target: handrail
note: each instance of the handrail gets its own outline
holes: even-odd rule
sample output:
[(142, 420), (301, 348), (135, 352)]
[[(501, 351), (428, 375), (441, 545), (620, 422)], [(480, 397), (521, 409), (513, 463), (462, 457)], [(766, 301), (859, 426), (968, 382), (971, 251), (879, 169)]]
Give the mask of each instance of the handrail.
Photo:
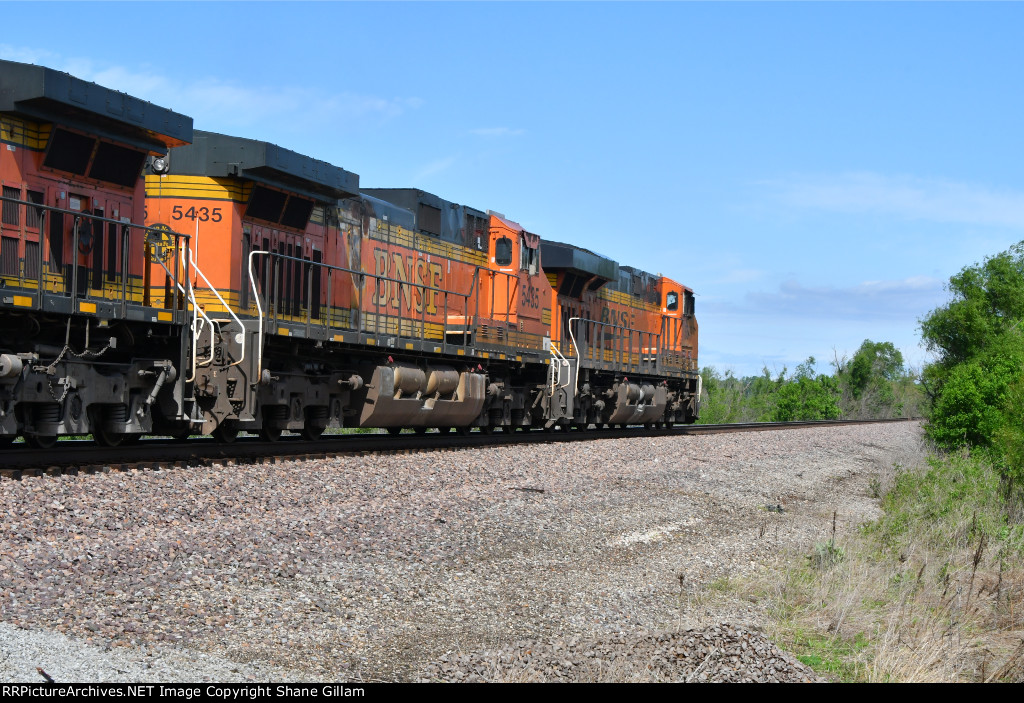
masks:
[[(137, 242), (139, 236), (144, 244), (152, 233), (175, 237), (175, 248), (192, 239), (189, 234), (132, 222), (130, 218), (116, 218), (93, 214), (87, 210), (77, 211), (24, 199), (20, 197), (0, 196), (0, 201), (18, 205), (19, 224), (5, 227), (0, 222), (0, 229), (15, 233), (20, 241), (38, 245), (38, 260), (33, 262), (39, 267), (32, 279), (27, 268), (12, 275), (21, 284), (34, 280), (39, 298), (37, 304), (42, 306), (42, 296), (47, 293), (47, 284), (55, 275), (63, 281), (60, 295), (71, 298), (72, 302), (82, 298), (97, 298), (99, 289), (89, 285), (84, 293), (79, 292), (78, 280), (81, 270), (88, 270), (91, 266), (79, 263), (80, 228), (84, 221), (90, 222), (95, 229), (92, 233), (94, 240), (107, 236), (107, 225), (117, 225), (120, 236), (113, 244), (121, 247), (121, 262), (116, 271), (120, 278), (119, 303), (126, 305), (135, 286), (130, 284), (131, 273), (128, 258), (129, 242)], [(71, 231), (60, 230), (61, 237), (70, 235), (70, 255), (66, 246), (55, 252), (52, 247), (53, 241), (48, 225), (52, 212), (70, 219)], [(53, 256), (59, 257), (60, 266), (65, 272), (55, 274), (47, 268), (57, 266)], [(39, 217), (34, 226), (29, 230), (27, 222), (32, 211)], [(69, 268), (71, 281), (63, 278)], [(177, 285), (178, 276), (170, 275)], [(30, 242), (29, 236), (38, 238)], [(49, 251), (52, 258), (46, 258)], [(122, 307), (121, 314), (126, 314)]]
[[(657, 360), (665, 353), (662, 343), (663, 335), (638, 329), (581, 317), (574, 317), (569, 319), (569, 334), (571, 344), (579, 350), (572, 326), (573, 321), (580, 322), (611, 330), (616, 333), (616, 339), (629, 338), (629, 349), (624, 347), (620, 350), (611, 349), (621, 355), (628, 354), (632, 357), (632, 334), (638, 334), (638, 355), (639, 359), (637, 365), (641, 367), (645, 364), (657, 364)], [(648, 350), (656, 349), (654, 355), (655, 361), (644, 362), (643, 339), (644, 334), (648, 336)], [(600, 351), (608, 351), (606, 346), (600, 346)], [(621, 364), (633, 366), (620, 361)], [(578, 356), (583, 357), (582, 352)]]
[(198, 266), (194, 259), (191, 249), (187, 249), (189, 263), (196, 273), (200, 276), (217, 299), (238, 325), (241, 331), (242, 338), (241, 347), (241, 354), (238, 360), (228, 365), (228, 367), (239, 365), (245, 359), (246, 349), (246, 343), (245, 326)]
[[(195, 380), (196, 370), (199, 366), (205, 366), (213, 362), (214, 354), (214, 346), (215, 340), (213, 334), (214, 323), (200, 307), (196, 300), (187, 272), (184, 278), (189, 285), (187, 291), (179, 282), (177, 276), (173, 275), (163, 261), (158, 261), (159, 265), (163, 268), (169, 278), (173, 279), (176, 287), (190, 301), (193, 311), (191, 328), (193, 332), (193, 342), (191, 346), (192, 375), (186, 378), (186, 382), (191, 382)], [(198, 315), (202, 317), (210, 325), (211, 345), (211, 357), (199, 365), (197, 357), (197, 341), (200, 333), (196, 332)]]
[[(569, 363), (565, 356), (561, 354), (553, 344), (549, 350), (559, 366), (568, 367)], [(550, 389), (548, 394), (551, 398), (558, 388), (564, 388), (568, 386), (567, 384), (561, 386), (557, 385), (557, 381), (558, 373), (552, 373), (551, 376)], [(556, 366), (552, 365), (551, 369), (554, 372)]]
[(263, 313), (260, 295), (255, 283), (255, 277), (253, 274), (253, 268), (254, 256), (258, 254), (266, 255), (272, 253), (264, 250), (257, 250), (250, 252), (248, 268), (250, 286), (253, 292), (253, 296), (257, 307), (258, 317), (258, 342), (256, 370), (256, 374), (255, 378), (257, 383), (262, 379), (263, 333)]

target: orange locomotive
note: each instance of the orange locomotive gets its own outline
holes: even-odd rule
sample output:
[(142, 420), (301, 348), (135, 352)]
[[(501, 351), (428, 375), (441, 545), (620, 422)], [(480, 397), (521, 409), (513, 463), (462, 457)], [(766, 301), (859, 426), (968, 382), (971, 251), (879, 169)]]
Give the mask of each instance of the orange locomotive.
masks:
[(493, 430), (693, 422), (698, 411), (697, 332), (691, 291), (667, 278), (631, 269), (572, 245), (547, 242), (501, 214), (461, 205), (415, 189), (360, 189), (357, 174), (265, 142), (192, 130), (190, 119), (52, 70), (0, 63), (0, 167), (4, 200), (0, 242), (0, 444), (19, 436), (43, 446), (62, 434), (91, 434), (108, 445), (147, 434), (210, 434), (229, 442), (244, 430), (274, 441), (286, 430), (314, 439), (329, 427)]
[[(144, 190), (140, 177), (145, 161), (192, 139), (192, 119), (124, 94), (42, 67), (0, 60), (0, 177), (3, 201), (0, 234), (0, 445), (20, 435), (35, 446), (50, 446), (60, 434), (93, 434), (99, 442), (114, 443), (153, 431), (157, 397), (180, 410), (180, 394), (174, 382), (187, 351), (181, 331), (186, 312), (153, 307), (145, 280), (152, 258), (147, 233), (143, 228)], [(179, 251), (187, 251), (187, 237), (167, 233), (165, 265), (176, 266)]]
[(692, 422), (697, 414), (696, 331), (691, 292), (673, 281), (630, 269), (576, 247), (543, 241), (503, 215), (453, 203), (417, 189), (359, 189), (357, 175), (267, 143), (197, 131), (192, 145), (175, 150), (165, 172), (147, 175), (148, 225), (183, 230), (191, 236), (195, 274), (189, 293), (196, 308), (192, 428), (228, 440), (244, 429), (273, 441), (288, 429), (314, 438), (329, 427), (442, 428), (494, 430), (508, 428)]

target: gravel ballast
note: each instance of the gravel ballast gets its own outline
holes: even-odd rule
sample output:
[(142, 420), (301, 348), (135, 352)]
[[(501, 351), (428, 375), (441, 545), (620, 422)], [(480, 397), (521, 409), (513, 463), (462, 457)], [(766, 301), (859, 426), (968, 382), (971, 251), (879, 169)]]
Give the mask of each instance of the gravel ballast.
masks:
[[(55, 477), (0, 482), (0, 682), (41, 681), (37, 666), (59, 681), (348, 680), (609, 680), (609, 673), (589, 660), (612, 661), (625, 647), (655, 663), (624, 672), (626, 680), (803, 680), (813, 676), (759, 634), (760, 605), (748, 602), (712, 612), (693, 595), (722, 577), (740, 576), (829, 537), (834, 513), (842, 530), (878, 515), (870, 479), (896, 462), (908, 463), (921, 449), (917, 422), (734, 434), (614, 440), (170, 470)], [(559, 666), (522, 666), (522, 652), (553, 652)], [(551, 647), (574, 643), (571, 656)]]

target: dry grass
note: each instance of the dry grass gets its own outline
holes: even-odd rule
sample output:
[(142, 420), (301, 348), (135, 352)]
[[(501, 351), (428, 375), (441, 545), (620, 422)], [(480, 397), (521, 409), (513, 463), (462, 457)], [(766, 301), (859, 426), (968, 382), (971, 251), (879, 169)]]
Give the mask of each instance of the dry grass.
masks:
[[(871, 477), (864, 490), (881, 501), (884, 516), (868, 525), (843, 527), (842, 518), (831, 539), (804, 553), (784, 555), (775, 568), (754, 577), (723, 579), (699, 587), (679, 581), (677, 628), (701, 625), (701, 613), (717, 611), (723, 601), (767, 604), (769, 619), (765, 628), (773, 640), (825, 676), (836, 680), (874, 682), (945, 682), (1024, 681), (1024, 527), (1020, 510), (1006, 500), (996, 471), (982, 458), (963, 454), (937, 459), (913, 451)], [(589, 672), (588, 681), (657, 681), (654, 672), (616, 669)], [(505, 671), (502, 680), (527, 681), (530, 673)]]
[(790, 555), (780, 567), (753, 581), (737, 584), (738, 596), (769, 599), (772, 637), (821, 673), (840, 680), (922, 682), (1022, 680), (1024, 665), (1024, 526), (1008, 518), (995, 472), (981, 460), (963, 454), (940, 461), (916, 462), (915, 467), (898, 466), (871, 484), (883, 494), (884, 518), (820, 545), (809, 555)]

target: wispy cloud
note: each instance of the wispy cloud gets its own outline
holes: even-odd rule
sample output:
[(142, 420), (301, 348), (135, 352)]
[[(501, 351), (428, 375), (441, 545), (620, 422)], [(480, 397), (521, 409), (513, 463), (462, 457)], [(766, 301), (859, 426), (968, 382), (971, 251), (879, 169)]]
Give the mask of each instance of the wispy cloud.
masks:
[(458, 160), (458, 156), (449, 156), (431, 161), (419, 169), (412, 177), (412, 183), (420, 184), (429, 177), (442, 172), (452, 167)]
[(117, 65), (101, 65), (89, 59), (63, 56), (51, 51), (0, 44), (0, 58), (43, 65), (132, 95), (192, 116), (200, 128), (235, 133), (258, 124), (288, 125), (293, 128), (308, 129), (330, 125), (336, 129), (358, 119), (390, 119), (420, 107), (424, 102), (418, 97), (388, 97), (356, 93), (346, 90), (332, 92), (321, 85), (312, 88), (285, 85), (247, 86), (211, 77), (201, 77), (184, 81), (170, 77), (157, 70), (139, 70)]
[(739, 268), (726, 271), (723, 276), (712, 280), (711, 283), (718, 284), (728, 284), (747, 283), (761, 278), (765, 275), (765, 271), (757, 269), (743, 268)]
[(879, 320), (905, 320), (914, 326), (918, 318), (946, 300), (941, 279), (924, 276), (914, 276), (902, 280), (868, 281), (850, 287), (806, 286), (792, 279), (782, 282), (775, 291), (763, 292), (749, 291), (740, 302), (711, 301), (703, 307), (718, 314), (761, 317), (770, 315), (781, 321), (840, 320), (864, 321)]
[(772, 190), (774, 197), (793, 207), (853, 213), (882, 214), (913, 220), (1005, 227), (1024, 229), (1024, 192), (994, 189), (987, 186), (949, 181), (861, 172), (836, 175), (802, 176), (761, 182)]
[(518, 136), (525, 134), (525, 130), (520, 128), (498, 127), (489, 127), (487, 128), (478, 128), (470, 130), (470, 134), (479, 136), (492, 138)]

